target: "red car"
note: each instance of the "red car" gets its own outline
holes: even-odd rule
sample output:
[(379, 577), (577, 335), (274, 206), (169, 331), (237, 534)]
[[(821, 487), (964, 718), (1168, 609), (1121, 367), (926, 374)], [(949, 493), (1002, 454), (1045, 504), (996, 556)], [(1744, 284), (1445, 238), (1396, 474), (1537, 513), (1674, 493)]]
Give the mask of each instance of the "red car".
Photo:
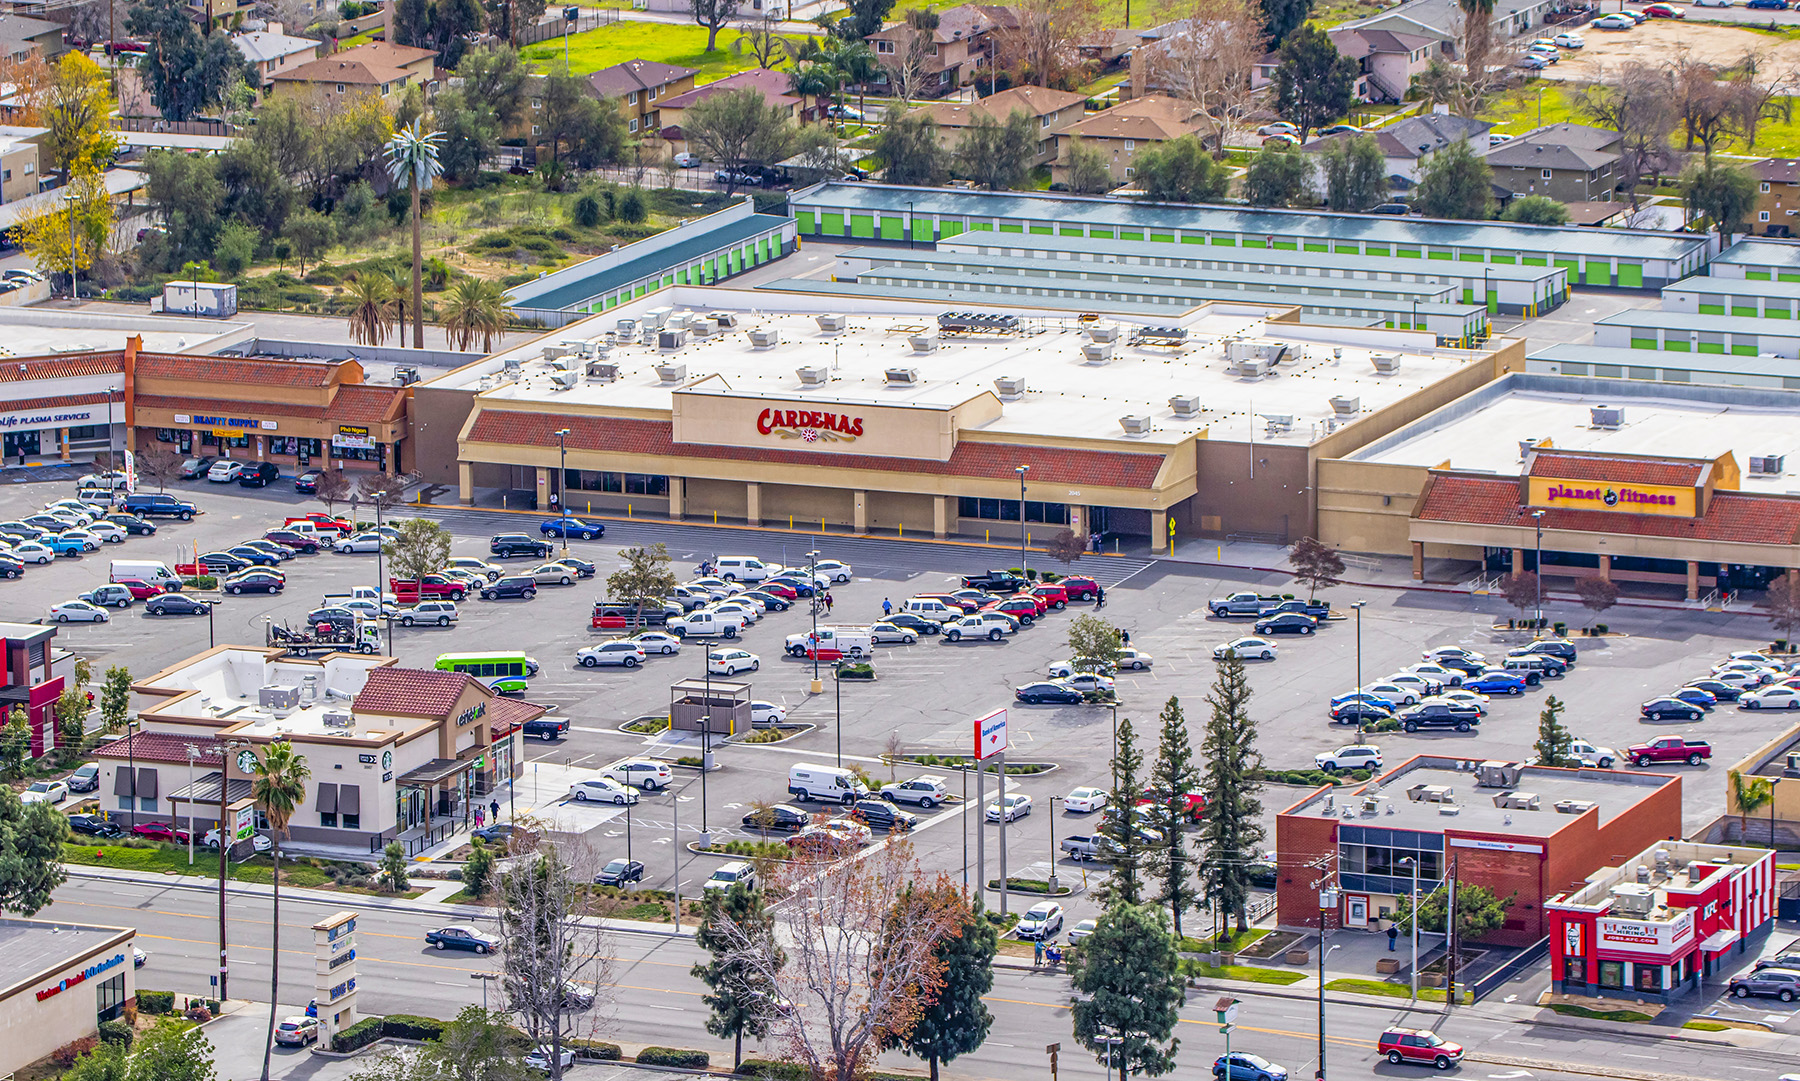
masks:
[(791, 587), (777, 582), (764, 582), (758, 584), (757, 588), (761, 591), (766, 592), (790, 601), (798, 599), (798, 592)]
[(268, 531), (263, 538), (272, 541), (308, 554), (316, 552), (319, 546), (317, 541), (313, 538), (293, 531), (282, 529)]
[(1390, 1028), (1383, 1032), (1378, 1043), (1378, 1052), (1393, 1064), (1411, 1063), (1431, 1065), (1443, 1071), (1462, 1060), (1465, 1051), (1461, 1045), (1446, 1041), (1429, 1030)]
[(1020, 595), (988, 606), (988, 610), (1003, 612), (1015, 618), (1024, 626), (1028, 626), (1044, 613), (1035, 599), (1025, 595)]
[(1041, 584), (1033, 587), (1029, 591), (1029, 595), (1040, 598), (1045, 602), (1048, 607), (1060, 610), (1065, 609), (1069, 598), (1064, 588), (1057, 584)]
[(164, 590), (160, 587), (146, 582), (137, 578), (116, 579), (115, 584), (125, 586), (133, 599), (145, 599), (163, 594)]
[(134, 825), (131, 831), (133, 835), (167, 843), (186, 844), (190, 838), (186, 831), (175, 829), (171, 823), (159, 822), (145, 822)]
[[(1206, 805), (1206, 797), (1202, 792), (1190, 792), (1184, 793), (1183, 804), (1183, 813), (1194, 822), (1198, 822), (1204, 817)], [(1142, 807), (1157, 801), (1159, 798), (1156, 793), (1147, 790), (1141, 794), (1137, 802), (1137, 806)]]
[(1068, 600), (1075, 601), (1082, 601), (1094, 599), (1100, 587), (1094, 579), (1084, 576), (1070, 576), (1059, 580), (1057, 584), (1064, 592)]
[(352, 522), (320, 512), (313, 512), (302, 516), (285, 518), (284, 525), (299, 522), (310, 522), (321, 529), (333, 529), (345, 535), (351, 534), (355, 530)]
[(1669, 18), (1680, 19), (1685, 17), (1685, 11), (1681, 7), (1666, 3), (1655, 3), (1647, 6), (1643, 9), (1645, 14), (1652, 18)]

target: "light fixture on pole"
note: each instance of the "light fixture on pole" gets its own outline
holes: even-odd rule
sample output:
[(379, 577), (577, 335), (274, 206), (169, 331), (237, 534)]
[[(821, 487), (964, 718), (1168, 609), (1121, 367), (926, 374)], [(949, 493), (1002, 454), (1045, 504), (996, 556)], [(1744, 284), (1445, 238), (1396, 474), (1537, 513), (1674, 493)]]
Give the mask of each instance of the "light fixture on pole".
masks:
[(1412, 857), (1402, 857), (1396, 863), (1411, 868), (1412, 876), (1409, 916), (1411, 925), (1412, 955), (1410, 978), (1412, 996), (1416, 1001), (1418, 993), (1418, 930), (1419, 926), (1418, 877), (1419, 869), (1417, 860)]
[(474, 972), (469, 974), (469, 979), (481, 982), (482, 990), (482, 1008), (485, 1013), (488, 1008), (488, 999), (487, 994), (488, 984), (501, 978), (501, 973), (490, 973)]
[(193, 812), (194, 790), (194, 763), (200, 756), (199, 747), (190, 743), (185, 746), (185, 755), (188, 766), (188, 777), (187, 800), (188, 863), (191, 867), (194, 862), (194, 841), (193, 836), (196, 826)]
[(1027, 554), (1026, 550), (1027, 542), (1025, 505), (1026, 485), (1026, 476), (1031, 466), (1022, 463), (1016, 470), (1020, 483), (1020, 503), (1019, 507), (1021, 564), (1020, 573), (1022, 577), (1026, 577), (1027, 563)]
[(561, 520), (559, 531), (561, 535), (563, 556), (569, 556), (568, 534), (569, 530), (567, 502), (561, 499), (561, 495), (566, 489), (566, 438), (570, 433), (570, 429), (563, 428), (556, 431), (559, 447), (559, 470), (555, 491), (549, 494), (555, 500)]
[(820, 601), (817, 592), (817, 562), (820, 553), (815, 549), (806, 553), (810, 563), (808, 587), (811, 591), (810, 605), (812, 624), (812, 634), (810, 643), (813, 655), (813, 674), (811, 684), (811, 694), (822, 694), (822, 682), (819, 669), (818, 631), (818, 614)]
[(219, 778), (219, 821), (218, 927), (219, 961), (217, 974), (218, 996), (221, 1002), (228, 999), (227, 883), (229, 878), (228, 858), (235, 831), (230, 829), (228, 818), (229, 769), (233, 752), (250, 746), (247, 740), (231, 739), (221, 743)]
[[(1356, 689), (1359, 697), (1363, 692), (1362, 641), (1361, 630), (1362, 622), (1361, 618), (1362, 610), (1368, 602), (1364, 599), (1350, 604), (1356, 615), (1355, 625)], [(1365, 715), (1359, 707), (1357, 713), (1358, 742), (1364, 737)], [(1361, 702), (1360, 697), (1357, 704), (1360, 708)]]
[(1046, 882), (1048, 896), (1055, 896), (1058, 886), (1056, 871), (1057, 853), (1057, 843), (1055, 827), (1055, 814), (1056, 806), (1059, 802), (1066, 803), (1066, 797), (1052, 795), (1049, 800), (1050, 812), (1046, 819), (1049, 837), (1049, 862), (1050, 870)]
[(79, 302), (77, 267), (75, 205), (77, 197), (73, 192), (63, 195), (69, 227), (69, 251), (70, 265), (69, 269), (72, 300)]
[(1536, 528), (1536, 551), (1534, 567), (1534, 574), (1536, 582), (1536, 601), (1535, 620), (1533, 631), (1535, 637), (1538, 629), (1542, 626), (1542, 542), (1544, 510), (1536, 510), (1532, 515)]

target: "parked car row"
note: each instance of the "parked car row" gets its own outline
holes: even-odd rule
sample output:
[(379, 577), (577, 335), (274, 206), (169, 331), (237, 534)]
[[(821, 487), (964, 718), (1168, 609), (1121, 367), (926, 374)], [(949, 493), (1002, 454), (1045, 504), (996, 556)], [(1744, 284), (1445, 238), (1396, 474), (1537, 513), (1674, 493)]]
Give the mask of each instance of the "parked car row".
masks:
[(1652, 721), (1702, 719), (1722, 702), (1733, 702), (1743, 710), (1800, 709), (1800, 660), (1773, 656), (1759, 651), (1737, 651), (1715, 664), (1707, 676), (1688, 681), (1672, 693), (1651, 698), (1640, 706), (1640, 717)]
[(1564, 639), (1545, 639), (1509, 651), (1496, 665), (1479, 652), (1456, 646), (1427, 651), (1419, 663), (1330, 699), (1328, 714), (1334, 722), (1365, 727), (1390, 719), (1399, 721), (1403, 730), (1410, 733), (1432, 729), (1452, 729), (1466, 734), (1480, 724), (1494, 695), (1518, 696), (1548, 678), (1560, 678), (1575, 663), (1575, 646)]

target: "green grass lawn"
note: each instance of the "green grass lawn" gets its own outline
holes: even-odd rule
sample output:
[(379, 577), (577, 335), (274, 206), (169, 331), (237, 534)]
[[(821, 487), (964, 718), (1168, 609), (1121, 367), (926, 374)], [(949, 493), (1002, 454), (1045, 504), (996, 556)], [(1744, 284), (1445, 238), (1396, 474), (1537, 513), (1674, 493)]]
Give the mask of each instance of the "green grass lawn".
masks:
[(1321, 28), (1328, 29), (1345, 22), (1378, 14), (1389, 5), (1373, 0), (1326, 0), (1313, 9), (1309, 21)]
[[(1410, 985), (1388, 981), (1352, 978), (1341, 978), (1325, 983), (1325, 990), (1403, 998), (1411, 998)], [(1442, 989), (1420, 988), (1419, 995), (1420, 1000), (1444, 1001), (1446, 996)]]
[(1636, 1011), (1622, 1009), (1616, 1010), (1597, 1010), (1572, 1004), (1554, 1003), (1549, 1007), (1560, 1015), (1617, 1022), (1634, 1023), (1650, 1022), (1653, 1018), (1649, 1015)]
[[(1577, 110), (1577, 91), (1556, 82), (1542, 79), (1499, 96), (1481, 118), (1494, 122), (1496, 133), (1516, 135), (1540, 126), (1559, 123), (1593, 124), (1592, 120)], [(1800, 155), (1800, 111), (1793, 120), (1767, 119), (1758, 126), (1756, 145), (1752, 149), (1733, 137), (1722, 140), (1714, 148), (1717, 154), (1738, 156), (1749, 160)], [(1678, 131), (1671, 141), (1679, 149), (1685, 149), (1685, 143)]]
[(1308, 978), (1305, 972), (1238, 965), (1213, 966), (1184, 960), (1182, 970), (1185, 975), (1200, 978), (1227, 979), (1273, 985), (1289, 985)]
[(1696, 1020), (1687, 1022), (1682, 1026), (1686, 1029), (1711, 1032), (1724, 1031), (1729, 1030), (1732, 1026), (1717, 1022)]
[[(146, 847), (68, 843), (64, 845), (63, 863), (106, 867), (143, 873), (191, 875), (216, 879), (218, 875), (217, 851), (196, 847), (191, 866), (186, 848), (169, 845)], [(406, 897), (418, 896), (423, 890), (403, 891), (397, 894), (338, 885), (324, 867), (313, 861), (290, 862), (284, 859), (283, 884), (300, 888), (333, 889), (349, 892)], [(232, 881), (264, 884), (273, 882), (272, 869), (268, 855), (258, 855), (249, 861), (231, 865)]]
[(1200, 952), (1216, 950), (1222, 950), (1235, 953), (1269, 934), (1269, 928), (1249, 928), (1242, 932), (1228, 931), (1218, 939), (1184, 936), (1177, 945), (1180, 950), (1188, 952)]
[[(731, 43), (739, 36), (738, 31), (728, 28), (720, 30), (714, 51), (705, 51), (707, 31), (699, 26), (623, 21), (568, 37), (569, 64), (573, 73), (586, 74), (638, 58), (696, 69), (700, 72), (697, 82), (704, 84), (757, 66), (754, 57), (748, 53), (741, 56), (731, 52)], [(565, 52), (562, 38), (526, 47), (522, 56), (542, 68), (561, 63)]]

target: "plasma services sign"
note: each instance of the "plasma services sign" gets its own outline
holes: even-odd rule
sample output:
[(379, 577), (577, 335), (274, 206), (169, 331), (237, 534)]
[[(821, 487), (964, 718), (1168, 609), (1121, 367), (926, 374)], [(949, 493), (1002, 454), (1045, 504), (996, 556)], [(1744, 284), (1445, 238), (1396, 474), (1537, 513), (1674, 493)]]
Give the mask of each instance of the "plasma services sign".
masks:
[(1007, 750), (1007, 712), (1004, 707), (976, 720), (974, 724), (975, 750), (975, 758), (980, 762)]

